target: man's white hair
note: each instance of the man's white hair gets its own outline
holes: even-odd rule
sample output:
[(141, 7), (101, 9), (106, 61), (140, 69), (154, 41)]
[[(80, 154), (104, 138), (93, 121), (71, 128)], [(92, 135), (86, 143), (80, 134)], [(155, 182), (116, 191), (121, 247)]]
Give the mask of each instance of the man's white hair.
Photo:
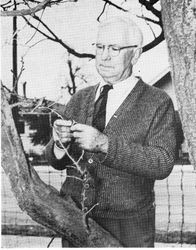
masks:
[[(107, 19), (106, 19), (100, 23), (99, 28), (100, 29), (105, 26), (108, 25), (113, 24), (117, 24), (121, 23), (125, 25), (124, 28), (125, 26), (127, 37), (130, 43), (133, 43), (133, 42), (141, 48), (143, 43), (143, 35), (141, 30), (135, 22), (130, 18), (126, 16), (114, 16)], [(118, 31), (119, 30), (115, 31), (118, 32)], [(133, 44), (129, 44), (131, 45)]]

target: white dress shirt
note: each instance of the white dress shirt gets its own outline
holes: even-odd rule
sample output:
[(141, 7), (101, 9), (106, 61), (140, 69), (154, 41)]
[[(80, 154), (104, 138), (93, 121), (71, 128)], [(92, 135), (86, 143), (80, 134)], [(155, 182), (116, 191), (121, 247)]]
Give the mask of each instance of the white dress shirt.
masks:
[[(114, 114), (126, 98), (135, 86), (138, 81), (138, 78), (133, 75), (130, 76), (130, 77), (120, 82), (113, 85), (113, 89), (111, 89), (108, 93), (108, 97), (106, 107), (106, 125), (107, 125), (109, 121)], [(100, 85), (97, 90), (95, 100), (97, 100), (102, 90), (102, 87), (107, 84), (106, 82), (102, 81), (100, 84)]]

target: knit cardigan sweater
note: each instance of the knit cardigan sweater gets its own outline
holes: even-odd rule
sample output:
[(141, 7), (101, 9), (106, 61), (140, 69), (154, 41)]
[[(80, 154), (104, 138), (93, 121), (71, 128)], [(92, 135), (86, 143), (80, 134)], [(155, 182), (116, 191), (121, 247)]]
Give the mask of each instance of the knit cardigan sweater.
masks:
[[(86, 211), (90, 209), (93, 205), (97, 204), (91, 211), (92, 217), (119, 218), (129, 218), (135, 215), (146, 213), (153, 207), (154, 199), (154, 180), (166, 178), (170, 173), (174, 165), (176, 146), (176, 130), (175, 117), (173, 105), (171, 100), (165, 92), (161, 90), (146, 84), (140, 79), (136, 85), (112, 117), (106, 127), (103, 133), (107, 135), (109, 140), (109, 146), (107, 155), (100, 153), (91, 153), (85, 151), (82, 159), (79, 164), (83, 168), (87, 169), (87, 176), (88, 182), (84, 186), (79, 180), (68, 177), (73, 175), (80, 176), (71, 166), (72, 163), (66, 154), (62, 159), (57, 160), (53, 152), (54, 143), (52, 138), (46, 149), (46, 153), (49, 163), (55, 168), (61, 170), (66, 168), (68, 176), (62, 187), (61, 194), (65, 199), (71, 196), (78, 206), (81, 207), (81, 203), (85, 204)], [(72, 119), (79, 123), (91, 125), (93, 116), (95, 95), (98, 85), (88, 87), (77, 92), (71, 99), (61, 114), (67, 119)], [(79, 158), (82, 152), (75, 143), (72, 143), (69, 152), (76, 161)], [(81, 194), (85, 192), (86, 199), (84, 201)]]

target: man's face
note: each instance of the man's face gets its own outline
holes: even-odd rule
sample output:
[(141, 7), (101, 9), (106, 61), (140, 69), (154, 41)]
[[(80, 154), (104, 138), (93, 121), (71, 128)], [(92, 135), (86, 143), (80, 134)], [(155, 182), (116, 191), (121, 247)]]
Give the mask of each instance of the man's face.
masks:
[(98, 72), (106, 82), (111, 83), (109, 84), (114, 84), (123, 80), (130, 76), (132, 72), (132, 68), (133, 48), (128, 48), (120, 50), (120, 53), (116, 56), (112, 56), (112, 53), (109, 51), (108, 46), (114, 45), (118, 47), (121, 47), (133, 45), (135, 44), (130, 44), (126, 35), (126, 29), (122, 23), (113, 23), (102, 26), (98, 33), (97, 42), (98, 45), (102, 45), (105, 47), (101, 53), (97, 48), (96, 57), (96, 67)]

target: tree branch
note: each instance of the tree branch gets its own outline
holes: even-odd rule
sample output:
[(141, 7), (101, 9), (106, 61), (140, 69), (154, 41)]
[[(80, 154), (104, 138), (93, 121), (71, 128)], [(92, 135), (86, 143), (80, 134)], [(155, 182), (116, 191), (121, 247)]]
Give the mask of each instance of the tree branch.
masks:
[[(146, 0), (139, 0), (139, 4), (140, 2), (144, 7), (145, 5), (146, 9), (150, 11), (156, 16), (160, 19), (161, 19), (161, 11), (158, 10), (153, 7), (153, 4), (155, 3), (151, 4), (152, 3)], [(156, 1), (152, 1), (154, 2)]]
[(23, 16), (24, 20), (26, 21), (29, 26), (36, 30), (44, 36), (50, 40), (51, 40), (60, 44), (70, 53), (79, 58), (91, 58), (91, 59), (95, 58), (95, 55), (88, 53), (80, 53), (73, 49), (62, 41), (45, 23), (37, 16), (35, 15), (33, 15), (33, 18), (42, 24), (43, 26), (52, 36), (50, 36), (45, 33), (30, 23), (28, 19), (27, 18)]
[(144, 19), (144, 20), (155, 24), (159, 25), (162, 23), (159, 21), (157, 21), (153, 19), (143, 16), (135, 15), (139, 18)]
[(145, 52), (153, 48), (164, 40), (164, 32), (162, 31), (160, 35), (157, 37), (151, 42), (143, 47), (143, 52)]
[(111, 1), (107, 0), (102, 0), (105, 2), (111, 5), (112, 6), (116, 7), (116, 8), (125, 12), (127, 12), (129, 11), (116, 4)]
[(10, 11), (1, 11), (1, 16), (19, 16), (32, 15), (41, 10), (45, 8), (46, 6), (51, 0), (44, 0), (44, 1), (37, 5), (36, 7), (27, 9), (16, 10)]
[(152, 5), (156, 4), (159, 0), (149, 0), (150, 4)]
[[(40, 22), (39, 22), (37, 26), (33, 35), (29, 38), (27, 42), (24, 43), (27, 44), (34, 38), (34, 37), (38, 31), (37, 29), (39, 28)], [(44, 13), (44, 9), (43, 8), (41, 15), (41, 19)]]
[(52, 37), (49, 36), (40, 30), (31, 23), (29, 21), (24, 15), (23, 18), (29, 26), (37, 31), (48, 39), (53, 41), (56, 42), (56, 40)]
[[(1, 16), (19, 16), (32, 15), (48, 6), (52, 5), (50, 4), (55, 4), (59, 3), (59, 1), (45, 0), (42, 2), (38, 3), (36, 7), (26, 9), (16, 10), (7, 10), (1, 11)], [(63, 1), (66, 2), (75, 2), (78, 0), (66, 0), (68, 1)], [(3, 8), (5, 8), (5, 4), (4, 6), (0, 6)], [(34, 1), (33, 1), (34, 3), (36, 2)], [(11, 7), (10, 5), (9, 7)]]
[(104, 12), (106, 8), (107, 4), (107, 2), (105, 2), (105, 5), (104, 3), (103, 9), (97, 18), (97, 21), (100, 22), (100, 19)]

